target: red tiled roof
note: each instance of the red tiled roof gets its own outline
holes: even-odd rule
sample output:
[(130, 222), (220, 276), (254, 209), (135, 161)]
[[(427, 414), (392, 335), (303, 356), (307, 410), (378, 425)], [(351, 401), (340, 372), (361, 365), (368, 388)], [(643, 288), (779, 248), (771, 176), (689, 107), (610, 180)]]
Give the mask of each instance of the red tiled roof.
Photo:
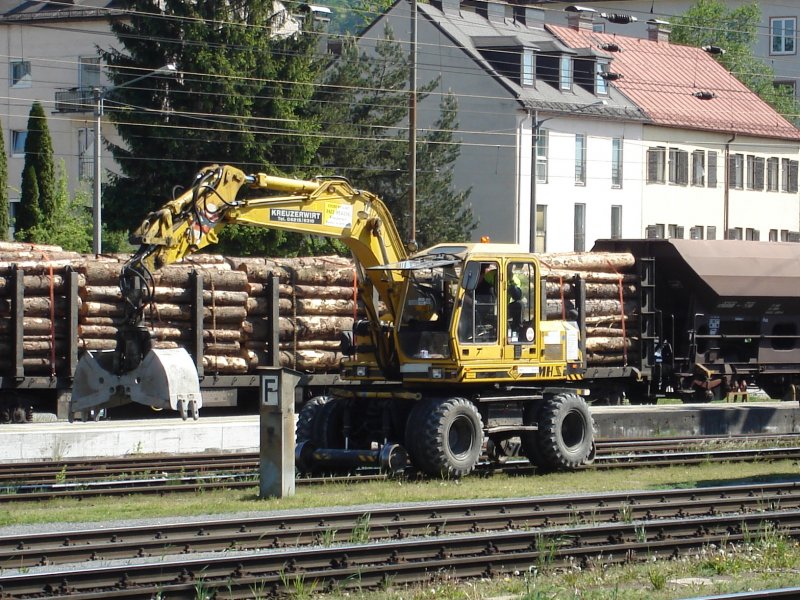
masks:
[[(602, 44), (612, 42), (621, 47), (622, 51), (613, 54), (610, 70), (624, 76), (611, 84), (640, 107), (655, 124), (672, 127), (717, 131), (784, 139), (800, 139), (800, 131), (740, 82), (710, 55), (698, 48), (611, 34), (600, 33), (568, 27), (547, 25), (549, 30), (571, 48), (593, 48), (599, 51)], [(692, 96), (694, 92), (712, 92), (717, 96), (709, 101)]]

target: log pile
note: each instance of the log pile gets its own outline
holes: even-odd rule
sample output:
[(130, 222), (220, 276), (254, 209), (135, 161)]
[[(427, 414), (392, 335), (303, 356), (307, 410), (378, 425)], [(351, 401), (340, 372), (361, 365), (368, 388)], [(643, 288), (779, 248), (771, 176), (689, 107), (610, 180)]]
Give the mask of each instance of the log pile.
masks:
[(12, 364), (14, 320), (12, 295), (14, 286), (15, 269), (22, 269), (24, 274), (22, 281), (24, 287), (23, 308), (23, 355), (22, 366), (27, 374), (38, 376), (49, 376), (64, 369), (67, 351), (67, 321), (62, 317), (66, 314), (67, 298), (68, 267), (81, 259), (81, 255), (73, 252), (64, 252), (61, 247), (8, 242), (0, 242), (0, 371), (9, 372)]
[[(281, 365), (308, 372), (336, 372), (343, 357), (339, 351), (340, 332), (351, 330), (358, 306), (354, 296), (354, 267), (352, 259), (332, 256), (326, 257), (273, 259), (257, 258), (228, 258), (216, 255), (193, 255), (183, 262), (155, 272), (155, 302), (145, 313), (157, 348), (191, 347), (192, 296), (189, 276), (195, 270), (203, 277), (203, 362), (207, 373), (232, 374), (251, 373), (268, 359), (267, 334), (271, 311), (267, 280), (271, 273), (279, 277), (279, 358)], [(81, 350), (114, 349), (123, 311), (118, 283), (120, 270), (128, 256), (84, 256), (53, 246), (0, 242), (0, 373), (10, 369), (12, 265), (24, 269), (24, 368), (27, 375), (50, 375), (62, 367), (66, 353), (66, 275), (68, 267), (78, 272), (78, 343)], [(589, 364), (622, 364), (626, 355), (638, 349), (637, 282), (632, 272), (633, 256), (613, 253), (560, 253), (539, 255), (547, 284), (547, 311), (549, 319), (567, 316), (574, 296), (573, 278), (578, 273), (586, 283), (588, 336), (587, 349)]]
[(568, 317), (570, 308), (574, 308), (575, 291), (573, 281), (577, 275), (585, 282), (587, 337), (586, 341), (587, 361), (588, 365), (621, 365), (627, 362), (627, 356), (639, 349), (638, 280), (633, 271), (635, 263), (633, 255), (625, 253), (550, 253), (538, 255), (546, 280), (547, 316), (552, 319)]
[(316, 372), (337, 371), (343, 357), (339, 351), (339, 334), (352, 328), (357, 304), (354, 295), (354, 268), (352, 259), (334, 256), (323, 257), (278, 259), (250, 258), (228, 259), (232, 267), (245, 273), (247, 277), (249, 296), (245, 323), (247, 356), (251, 367), (265, 363), (267, 356), (265, 341), (270, 309), (266, 282), (271, 273), (279, 278), (279, 339), (280, 365), (301, 371)]

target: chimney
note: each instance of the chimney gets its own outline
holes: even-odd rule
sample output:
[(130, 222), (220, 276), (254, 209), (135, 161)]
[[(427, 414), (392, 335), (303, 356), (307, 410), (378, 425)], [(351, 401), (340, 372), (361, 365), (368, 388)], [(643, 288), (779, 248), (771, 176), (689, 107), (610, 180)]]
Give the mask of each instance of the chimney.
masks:
[(669, 43), (669, 40), (671, 31), (671, 27), (669, 22), (657, 19), (650, 19), (647, 21), (648, 29), (648, 39), (652, 41)]

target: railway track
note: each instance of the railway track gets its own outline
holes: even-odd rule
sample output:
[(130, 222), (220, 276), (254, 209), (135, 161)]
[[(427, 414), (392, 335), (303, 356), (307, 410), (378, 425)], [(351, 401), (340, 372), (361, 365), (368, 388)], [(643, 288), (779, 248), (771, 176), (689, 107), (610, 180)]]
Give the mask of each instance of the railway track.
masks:
[(269, 517), (195, 520), (191, 522), (115, 528), (87, 529), (0, 537), (0, 590), (10, 597), (57, 597), (86, 598), (113, 591), (115, 597), (149, 598), (159, 594), (192, 594), (200, 587), (222, 598), (241, 598), (285, 592), (301, 583), (319, 590), (424, 581), (438, 577), (483, 577), (537, 566), (570, 564), (599, 565), (641, 559), (676, 557), (710, 544), (736, 543), (776, 534), (800, 538), (800, 485), (789, 483), (636, 492), (459, 502), (274, 515)]
[[(0, 467), (0, 503), (47, 500), (63, 497), (86, 497), (121, 494), (162, 494), (203, 490), (253, 487), (257, 483), (259, 458), (257, 453), (225, 453), (81, 460), (7, 464)], [(660, 438), (633, 440), (600, 440), (597, 445), (597, 456), (593, 464), (585, 468), (606, 469), (732, 461), (800, 459), (800, 446), (783, 446), (761, 447), (767, 440), (772, 444), (795, 444), (800, 437), (796, 435), (774, 436), (753, 435), (733, 437)], [(298, 478), (299, 486), (335, 481), (386, 479), (386, 474), (375, 471), (363, 470), (354, 475)], [(479, 474), (486, 475), (497, 472), (533, 472), (533, 468), (525, 460), (513, 460), (501, 464), (485, 462), (480, 465)]]

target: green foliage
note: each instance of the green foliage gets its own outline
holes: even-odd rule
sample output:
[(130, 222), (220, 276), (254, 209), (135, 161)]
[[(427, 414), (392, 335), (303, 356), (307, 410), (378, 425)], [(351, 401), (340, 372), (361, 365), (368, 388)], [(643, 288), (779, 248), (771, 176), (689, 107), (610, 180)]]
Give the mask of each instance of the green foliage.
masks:
[(17, 207), (15, 226), (15, 234), (17, 239), (24, 240), (28, 237), (28, 231), (42, 222), (42, 214), (39, 205), (39, 191), (38, 182), (35, 170), (32, 166), (27, 166), (23, 168), (21, 184), (21, 199)]
[[(316, 122), (305, 113), (317, 71), (314, 55), (318, 38), (314, 33), (278, 38), (271, 33), (276, 24), (272, 0), (253, 0), (246, 3), (214, 2), (129, 0), (122, 6), (130, 11), (111, 25), (121, 48), (101, 51), (117, 88), (107, 94), (106, 116), (116, 123), (124, 144), (111, 149), (123, 173), (112, 179), (104, 194), (105, 211), (112, 229), (130, 230), (138, 226), (144, 216), (172, 197), (175, 184), (189, 184), (200, 167), (213, 163), (232, 164), (248, 172), (259, 171), (275, 174), (289, 174), (310, 161), (316, 150)], [(250, 233), (226, 232), (228, 249), (251, 240), (256, 246), (238, 246), (248, 254), (281, 246), (277, 235), (252, 237)], [(133, 85), (120, 87), (133, 78), (169, 63), (176, 63), (182, 77), (149, 76)]]
[(84, 191), (78, 191), (73, 199), (69, 196), (68, 179), (62, 162), (56, 176), (53, 212), (51, 218), (43, 220), (32, 227), (21, 232), (19, 238), (35, 243), (43, 243), (60, 246), (66, 250), (87, 253), (91, 251), (92, 235), (92, 221), (87, 207), (90, 201), (89, 195)]
[(348, 34), (355, 35), (374, 21), (393, 4), (393, 0), (333, 0), (325, 4), (332, 9), (331, 21), (329, 27), (329, 32), (337, 34)]
[(8, 177), (7, 160), (3, 135), (2, 130), (0, 126), (0, 241), (8, 240), (8, 233), (10, 225), (10, 209), (8, 191)]
[(53, 148), (45, 113), (41, 104), (37, 101), (32, 104), (29, 116), (25, 146), (25, 159), (22, 178), (21, 200), (18, 209), (16, 226), (18, 230), (26, 230), (38, 225), (44, 225), (52, 220), (55, 210), (55, 171), (53, 163)]
[[(407, 88), (408, 58), (400, 44), (394, 40), (391, 30), (387, 29), (372, 53), (361, 52), (353, 39), (345, 40), (342, 56), (329, 70), (315, 97), (320, 118), (325, 124), (326, 137), (318, 151), (318, 163), (330, 172), (348, 176), (357, 187), (369, 190), (381, 197), (390, 210), (402, 237), (407, 239), (410, 214), (408, 203), (409, 188), (407, 127), (401, 127), (407, 116), (408, 96)], [(467, 238), (475, 226), (471, 212), (466, 203), (470, 191), (453, 191), (452, 165), (459, 155), (458, 146), (452, 142), (452, 131), (458, 126), (455, 96), (446, 95), (442, 97), (440, 118), (417, 141), (417, 240), (424, 246), (446, 239), (453, 241)], [(437, 80), (419, 88), (418, 102), (423, 101), (437, 85)]]
[(670, 40), (674, 43), (699, 47), (709, 45), (714, 45), (724, 49), (725, 53), (717, 56), (718, 61), (723, 65), (740, 81), (789, 120), (796, 120), (797, 108), (792, 91), (785, 86), (774, 86), (775, 73), (770, 65), (753, 55), (762, 13), (756, 1), (733, 8), (720, 0), (698, 0), (694, 5), (679, 17), (671, 19), (673, 24)]

